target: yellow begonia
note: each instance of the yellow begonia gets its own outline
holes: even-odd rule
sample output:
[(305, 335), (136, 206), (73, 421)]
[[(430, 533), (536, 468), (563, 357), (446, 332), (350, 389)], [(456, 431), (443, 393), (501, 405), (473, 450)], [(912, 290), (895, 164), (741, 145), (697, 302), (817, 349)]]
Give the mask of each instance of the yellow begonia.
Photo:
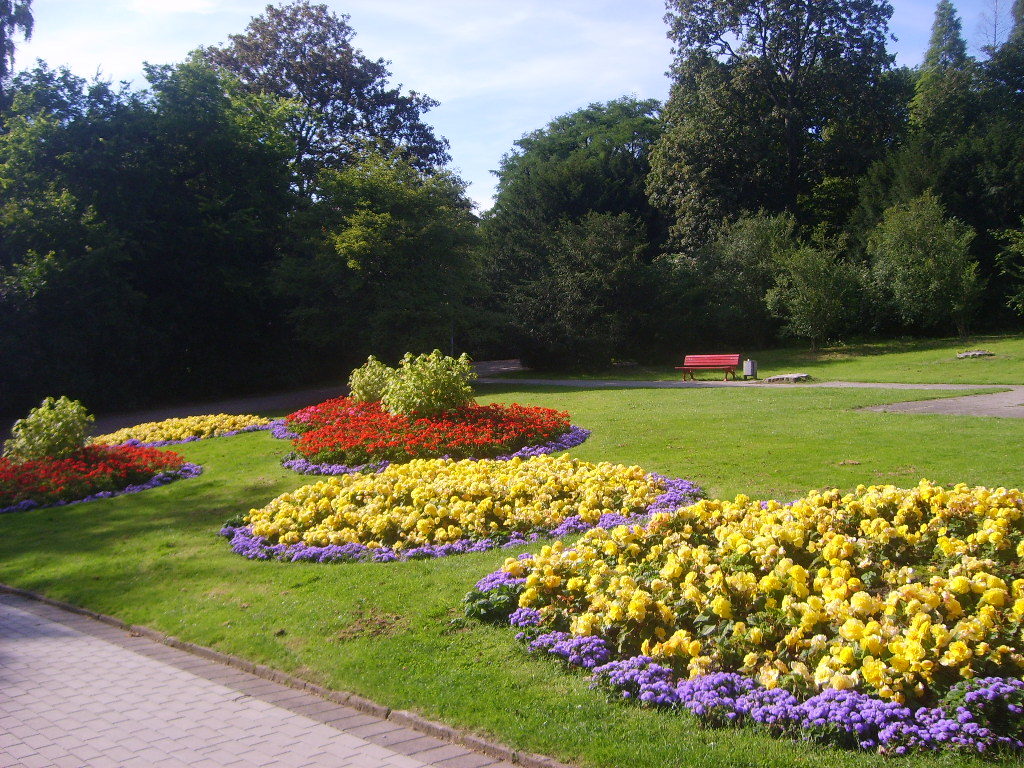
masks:
[(271, 420), (263, 417), (252, 415), (239, 415), (217, 414), (169, 419), (157, 422), (149, 422), (126, 428), (93, 438), (94, 444), (111, 445), (119, 445), (131, 440), (137, 440), (143, 443), (149, 443), (169, 441), (182, 441), (215, 437), (253, 427), (269, 425)]
[(528, 561), (526, 573), (553, 574), (581, 589), (539, 587), (535, 605), (549, 610), (543, 621), (616, 639), (624, 653), (646, 650), (689, 675), (738, 669), (772, 686), (789, 674), (823, 687), (858, 688), (897, 702), (923, 697), (980, 674), (1021, 675), (1024, 664), (1024, 579), (1014, 579), (1006, 563), (1024, 555), (1024, 496), (1017, 490), (938, 486), (923, 480), (917, 487), (863, 486), (848, 495), (835, 490), (815, 492), (793, 503), (706, 500), (653, 518), (647, 527), (622, 533), (594, 530), (563, 552), (546, 551)]
[[(279, 496), (261, 509), (251, 509), (246, 519), (255, 534), (273, 542), (314, 544), (352, 542), (396, 549), (491, 537), (501, 533), (548, 531), (575, 514), (593, 526), (604, 514), (641, 514), (663, 489), (662, 483), (637, 466), (586, 463), (566, 456), (541, 456), (527, 459), (464, 461), (443, 459), (417, 460), (375, 473), (331, 477)], [(561, 573), (547, 572), (528, 576), (528, 586), (550, 592), (565, 588), (574, 593), (583, 589), (591, 574), (566, 582)], [(546, 557), (561, 552), (561, 544), (545, 549)], [(626, 528), (611, 533), (621, 539), (629, 535)], [(512, 564), (508, 567), (521, 575), (525, 566)]]

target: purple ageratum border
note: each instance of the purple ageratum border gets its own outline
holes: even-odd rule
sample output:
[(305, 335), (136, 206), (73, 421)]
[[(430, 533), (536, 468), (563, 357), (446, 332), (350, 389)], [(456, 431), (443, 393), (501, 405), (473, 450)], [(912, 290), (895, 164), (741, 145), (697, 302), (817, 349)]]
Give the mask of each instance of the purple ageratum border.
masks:
[(162, 486), (179, 479), (186, 479), (199, 476), (203, 470), (202, 466), (191, 462), (186, 462), (177, 470), (161, 472), (143, 483), (130, 485), (120, 490), (98, 492), (79, 499), (67, 501), (60, 501), (49, 504), (41, 504), (32, 500), (26, 500), (11, 506), (0, 508), (0, 514), (64, 506), (135, 493)]
[[(581, 444), (589, 438), (591, 431), (579, 426), (572, 425), (569, 430), (553, 440), (536, 446), (526, 446), (513, 453), (493, 457), (493, 460), (510, 460), (514, 458), (529, 458), (553, 453), (564, 450), (568, 450)], [(318, 464), (301, 457), (284, 459), (283, 466), (301, 474), (314, 475), (342, 475), (363, 472), (378, 472), (389, 466), (392, 462), (386, 461), (356, 465), (333, 464), (325, 463)], [(269, 426), (272, 436), (279, 439), (293, 439), (300, 436), (289, 430), (282, 419)]]
[(581, 533), (596, 527), (610, 528), (622, 525), (643, 524), (653, 513), (665, 511), (673, 504), (680, 506), (695, 502), (704, 495), (698, 486), (685, 479), (671, 479), (652, 473), (650, 477), (665, 484), (665, 490), (648, 507), (646, 512), (635, 515), (607, 514), (601, 516), (596, 525), (588, 524), (577, 515), (570, 516), (552, 529), (526, 533), (514, 532), (507, 536), (479, 539), (462, 539), (444, 544), (428, 545), (396, 551), (388, 547), (371, 548), (359, 543), (349, 543), (341, 545), (312, 546), (301, 543), (287, 545), (270, 543), (264, 538), (253, 534), (250, 526), (224, 526), (218, 534), (231, 540), (232, 551), (252, 560), (277, 560), (289, 562), (388, 562), (400, 560), (427, 559), (474, 552), (483, 552), (498, 548), (514, 548), (543, 539)]
[(272, 437), (283, 440), (290, 440), (300, 437), (299, 433), (294, 432), (288, 428), (285, 419), (281, 418), (271, 422), (267, 427), (271, 433)]
[(229, 431), (218, 435), (212, 435), (208, 437), (192, 436), (178, 440), (165, 440), (149, 442), (144, 442), (134, 438), (117, 445), (124, 445), (144, 447), (164, 447), (172, 445), (177, 445), (199, 441), (201, 440), (232, 436), (243, 433), (271, 430), (275, 421), (269, 424), (261, 425), (252, 425), (236, 430)]
[[(735, 673), (719, 672), (687, 679), (644, 655), (614, 659), (614, 648), (597, 636), (576, 636), (560, 631), (539, 633), (527, 630), (516, 635), (532, 652), (553, 655), (571, 666), (591, 671), (591, 688), (602, 688), (623, 700), (658, 708), (687, 710), (706, 725), (720, 726), (750, 723), (765, 727), (772, 733), (899, 755), (914, 751), (950, 749), (975, 754), (1024, 749), (1024, 741), (998, 733), (985, 726), (986, 710), (1006, 710), (1019, 721), (1024, 715), (1024, 681), (1014, 678), (987, 677), (961, 684), (971, 686), (954, 713), (941, 707), (923, 707), (916, 709), (856, 691), (828, 689), (803, 701), (782, 688), (767, 689), (752, 678)], [(519, 587), (526, 581), (499, 570), (482, 578), (474, 589), (484, 593), (506, 587)], [(536, 609), (518, 608), (509, 617), (509, 625), (521, 628), (538, 627), (542, 617)]]
[[(857, 691), (828, 689), (802, 701), (789, 691), (779, 688), (767, 689), (753, 679), (739, 674), (722, 672), (687, 679), (644, 655), (611, 661), (613, 648), (598, 637), (574, 637), (562, 631), (536, 635), (531, 641), (523, 632), (516, 636), (527, 642), (531, 651), (555, 655), (570, 665), (592, 670), (591, 687), (602, 687), (624, 700), (635, 700), (647, 706), (687, 710), (707, 725), (739, 725), (747, 722), (765, 727), (776, 733), (898, 755), (918, 750), (952, 749), (977, 754), (1024, 748), (1023, 741), (994, 732), (976, 718), (985, 714), (960, 705), (954, 714), (940, 707), (923, 707), (915, 709)], [(979, 710), (998, 702), (1020, 719), (1021, 707), (1011, 702), (1024, 696), (1024, 681), (1014, 678), (988, 677), (972, 681), (978, 687), (965, 694), (966, 704), (980, 704)], [(509, 618), (514, 627), (537, 622), (521, 608)]]

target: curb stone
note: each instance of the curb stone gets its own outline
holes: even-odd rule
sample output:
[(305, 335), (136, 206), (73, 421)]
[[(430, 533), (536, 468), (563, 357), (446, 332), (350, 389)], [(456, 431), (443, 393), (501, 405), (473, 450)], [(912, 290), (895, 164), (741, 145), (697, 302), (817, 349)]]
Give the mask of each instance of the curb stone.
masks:
[(0, 594), (8, 594), (31, 600), (92, 619), (140, 637), (246, 672), (260, 678), (301, 691), (305, 691), (336, 704), (343, 704), (367, 714), (451, 743), (465, 747), (493, 758), (529, 768), (573, 768), (575, 767), (540, 754), (516, 751), (502, 744), (451, 727), (405, 710), (395, 710), (355, 694), (329, 689), (264, 665), (251, 662), (239, 657), (182, 640), (145, 626), (129, 624), (114, 617), (79, 606), (47, 597), (42, 594), (0, 583)]

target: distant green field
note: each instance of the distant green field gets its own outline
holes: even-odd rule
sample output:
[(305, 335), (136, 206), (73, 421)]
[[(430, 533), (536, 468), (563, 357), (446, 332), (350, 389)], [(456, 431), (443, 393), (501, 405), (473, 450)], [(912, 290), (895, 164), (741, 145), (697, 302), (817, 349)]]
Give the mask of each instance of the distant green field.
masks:
[[(898, 383), (1024, 384), (1024, 335), (976, 336), (966, 342), (956, 339), (898, 340), (862, 343), (827, 347), (816, 352), (795, 348), (754, 351), (727, 349), (692, 349), (689, 353), (722, 352), (739, 352), (758, 361), (760, 378), (775, 374), (801, 372), (810, 374), (818, 381), (835, 380)], [(520, 378), (568, 378), (642, 380), (668, 380), (680, 378), (680, 373), (671, 367), (618, 367), (596, 373), (546, 372), (529, 371), (510, 375)], [(993, 353), (992, 357), (959, 360), (955, 354), (970, 349), (984, 349)], [(697, 377), (710, 380), (721, 379), (721, 374), (709, 373)]]
[[(0, 579), (293, 673), (316, 682), (368, 696), (395, 709), (413, 709), (451, 724), (493, 736), (517, 748), (541, 752), (591, 768), (874, 768), (964, 768), (994, 764), (966, 756), (887, 758), (774, 739), (752, 730), (702, 730), (689, 715), (651, 711), (613, 701), (589, 687), (586, 676), (526, 653), (510, 631), (462, 619), (461, 599), (478, 578), (497, 568), (510, 552), (501, 550), (426, 561), (327, 565), (248, 561), (234, 554), (216, 533), (223, 521), (311, 480), (283, 469), (279, 462), (289, 445), (260, 432), (175, 446), (176, 450), (206, 467), (203, 476), (142, 493), (78, 505), (0, 515)], [(878, 482), (914, 484), (923, 476), (935, 481), (1022, 485), (1019, 420), (858, 412), (857, 407), (952, 393), (873, 390), (789, 389), (596, 390), (505, 386), (484, 388), (480, 399), (535, 404), (569, 410), (575, 423), (594, 429), (593, 437), (572, 453), (584, 459), (637, 463), (649, 469), (694, 479), (716, 497), (742, 493), (790, 499), (813, 487)]]

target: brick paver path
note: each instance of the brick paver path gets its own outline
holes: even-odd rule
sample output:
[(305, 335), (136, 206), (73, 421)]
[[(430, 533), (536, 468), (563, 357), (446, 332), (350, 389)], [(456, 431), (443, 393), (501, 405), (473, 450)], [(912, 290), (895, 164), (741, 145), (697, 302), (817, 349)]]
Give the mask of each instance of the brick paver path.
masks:
[(347, 768), (514, 768), (489, 757), (396, 724), (149, 640), (85, 617), (12, 595), (0, 595), (0, 765), (4, 768), (54, 766), (101, 768), (108, 766), (238, 766), (317, 766)]

